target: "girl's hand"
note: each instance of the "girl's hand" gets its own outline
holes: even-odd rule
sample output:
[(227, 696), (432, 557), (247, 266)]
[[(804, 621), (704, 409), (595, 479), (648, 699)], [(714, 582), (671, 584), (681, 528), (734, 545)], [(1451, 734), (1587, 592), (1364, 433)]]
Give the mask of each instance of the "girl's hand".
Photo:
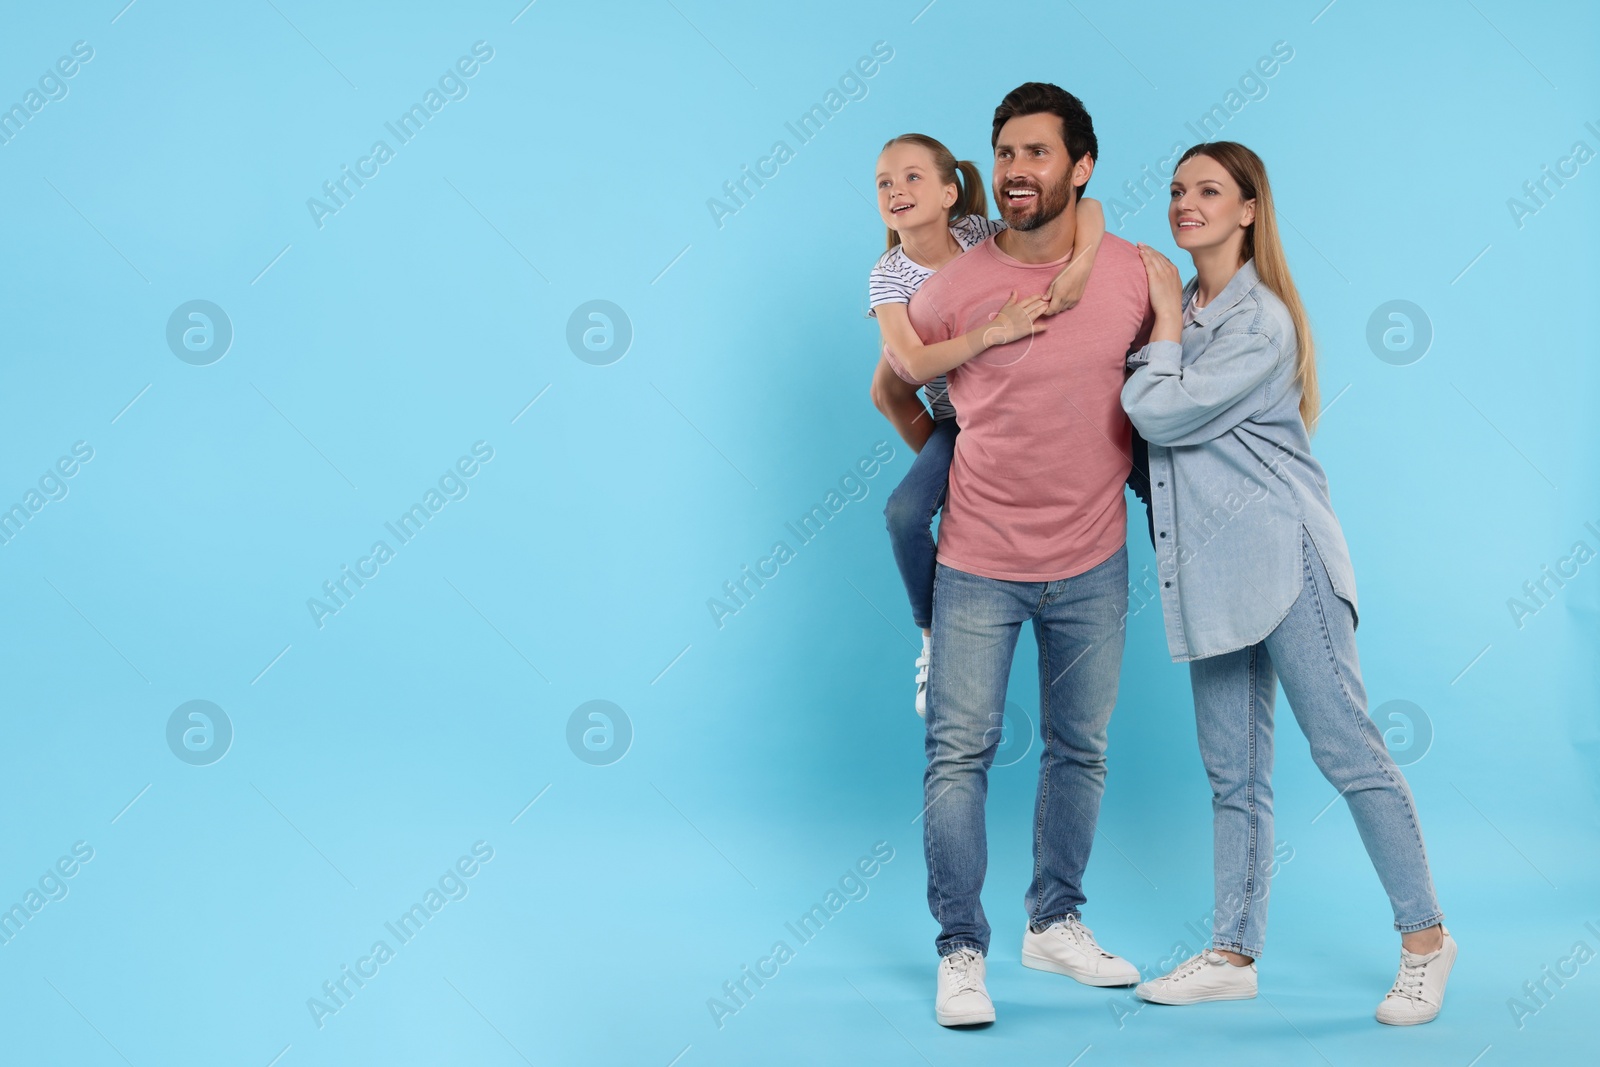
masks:
[(1076, 258), (1053, 279), (1047, 293), (1046, 315), (1052, 315), (1072, 308), (1081, 300), (1088, 280), (1089, 269), (1081, 264), (1093, 262), (1091, 258)]
[(1080, 201), (1075, 209), (1076, 231), (1072, 260), (1053, 280), (1047, 292), (1048, 302), (1045, 315), (1053, 315), (1073, 307), (1082, 299), (1092, 267), (1105, 232), (1103, 211), (1098, 201), (1091, 197)]
[(1178, 270), (1163, 254), (1141, 242), (1137, 247), (1147, 271), (1149, 301), (1157, 321), (1165, 320), (1170, 323), (1182, 323), (1182, 282)]
[(1042, 332), (1048, 327), (1035, 321), (1046, 312), (1047, 301), (1044, 295), (1030, 296), (1019, 302), (1014, 289), (1005, 304), (993, 317), (991, 323), (982, 329), (982, 341), (986, 348), (1004, 344)]

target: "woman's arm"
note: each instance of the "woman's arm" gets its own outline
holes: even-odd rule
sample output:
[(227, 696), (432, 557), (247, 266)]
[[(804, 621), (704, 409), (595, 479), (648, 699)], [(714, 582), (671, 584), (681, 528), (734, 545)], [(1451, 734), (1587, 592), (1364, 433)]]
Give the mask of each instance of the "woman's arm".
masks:
[(1072, 259), (1053, 280), (1047, 293), (1048, 301), (1044, 314), (1052, 315), (1075, 306), (1081, 299), (1091, 271), (1096, 253), (1105, 234), (1104, 214), (1100, 202), (1092, 198), (1080, 200), (1075, 210), (1076, 228)]
[(918, 386), (900, 378), (881, 354), (873, 376), (870, 393), (873, 404), (888, 420), (902, 439), (915, 451), (919, 452), (932, 432), (934, 421), (917, 395)]
[(928, 381), (961, 365), (988, 348), (1041, 332), (1047, 327), (1034, 321), (1044, 313), (1046, 299), (1043, 295), (1030, 296), (1019, 302), (1014, 291), (1007, 302), (990, 322), (948, 340), (925, 346), (909, 319), (908, 305), (901, 303), (882, 303), (874, 309), (884, 342), (908, 373), (920, 382)]
[(1214, 335), (1209, 345), (1186, 368), (1182, 364), (1182, 288), (1176, 267), (1157, 251), (1141, 244), (1139, 250), (1146, 266), (1150, 301), (1155, 317), (1150, 342), (1128, 358), (1128, 366), (1136, 368), (1123, 387), (1122, 402), (1129, 419), (1149, 443), (1165, 446), (1193, 445), (1216, 438), (1257, 413), (1254, 392), (1276, 369), (1283, 353), (1275, 339), (1257, 329), (1227, 329)]
[(1216, 334), (1209, 345), (1186, 367), (1182, 366), (1182, 345), (1172, 341), (1153, 341), (1129, 360), (1140, 364), (1124, 385), (1121, 402), (1131, 422), (1148, 442), (1168, 447), (1198, 444), (1217, 438), (1259, 412), (1260, 405), (1255, 391), (1277, 369), (1283, 354), (1274, 340), (1260, 331), (1241, 330)]

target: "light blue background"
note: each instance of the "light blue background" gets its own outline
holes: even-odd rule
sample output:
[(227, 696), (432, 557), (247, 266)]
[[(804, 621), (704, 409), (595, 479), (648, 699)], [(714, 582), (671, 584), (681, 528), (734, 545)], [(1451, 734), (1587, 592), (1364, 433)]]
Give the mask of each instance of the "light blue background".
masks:
[[(1193, 1054), (1279, 1063), (1532, 1064), (1592, 1056), (1600, 962), (1587, 964), (1519, 1027), (1507, 1002), (1582, 942), (1600, 951), (1596, 635), (1600, 563), (1590, 563), (1519, 629), (1506, 602), (1600, 526), (1593, 314), (1600, 163), (1589, 163), (1519, 228), (1506, 202), (1581, 141), (1600, 151), (1596, 11), (1580, 3), (1046, 3), (720, 4), (714, 2), (366, 4), (109, 2), (12, 8), (0, 39), (0, 104), (16, 101), (79, 39), (95, 56), (0, 151), (4, 345), (0, 504), (10, 506), (80, 439), (95, 455), (0, 551), (5, 752), (0, 781), (0, 905), (16, 902), (79, 840), (95, 855), (0, 951), (8, 1062), (72, 1064), (1158, 1063)], [(1127, 1014), (1127, 997), (1019, 968), (1035, 751), (993, 774), (989, 903), (996, 1027), (956, 1034), (932, 1023), (933, 955), (920, 846), (921, 724), (911, 712), (913, 631), (880, 513), (911, 456), (866, 399), (876, 331), (861, 311), (883, 227), (869, 198), (875, 152), (892, 134), (924, 130), (986, 167), (991, 109), (1018, 81), (1053, 80), (1084, 97), (1102, 147), (1090, 193), (1108, 202), (1280, 41), (1295, 54), (1224, 129), (1269, 162), (1294, 270), (1315, 326), (1328, 411), (1316, 441), (1353, 553), (1363, 606), (1360, 646), (1372, 706), (1403, 698), (1425, 710), (1433, 745), (1409, 770), (1460, 958), (1442, 1019), (1412, 1032), (1371, 1020), (1397, 961), (1387, 904), (1347, 815), (1284, 720), (1277, 777), (1280, 873), (1258, 1001)], [(1170, 663), (1154, 610), (1132, 617), (1086, 919), (1111, 949), (1154, 968), (1210, 908), (1209, 791), (1195, 750), (1186, 671)], [(320, 630), (305, 604), (480, 440), (495, 457)], [(495, 55), (322, 229), (305, 204), (480, 39)], [(320, 1030), (306, 1005), (478, 840), (495, 857)], [(896, 458), (721, 629), (705, 605), (883, 439)], [(720, 1030), (708, 1005), (878, 842), (895, 859)], [(219, 763), (191, 767), (166, 746), (167, 717), (195, 698), (221, 705), (236, 734)], [(1373, 309), (1397, 298), (1422, 306), (1435, 334), (1425, 358), (1404, 367), (1380, 361), (1365, 341)], [(236, 336), (211, 366), (180, 362), (164, 341), (169, 314), (194, 298), (224, 307)], [(594, 698), (620, 705), (635, 733), (624, 759), (594, 767), (568, 749), (568, 716)], [(621, 361), (595, 367), (567, 347), (568, 316), (595, 298), (623, 307), (635, 336)], [(894, 56), (809, 144), (784, 130), (880, 40)], [(781, 138), (795, 157), (720, 228), (706, 203)], [(1023, 638), (1010, 697), (1027, 717), (1038, 707), (1031, 638)], [(1159, 203), (1112, 231), (1174, 252)], [(1132, 575), (1152, 561), (1136, 514)]]

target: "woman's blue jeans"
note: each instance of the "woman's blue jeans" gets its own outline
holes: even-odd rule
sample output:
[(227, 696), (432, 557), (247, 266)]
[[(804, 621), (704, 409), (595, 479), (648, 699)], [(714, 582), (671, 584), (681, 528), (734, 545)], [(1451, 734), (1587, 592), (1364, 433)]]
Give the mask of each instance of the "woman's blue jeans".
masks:
[(1346, 802), (1393, 909), (1395, 928), (1403, 933), (1427, 928), (1441, 921), (1412, 794), (1367, 711), (1367, 696), (1360, 676), (1351, 606), (1335, 595), (1315, 546), (1303, 530), (1304, 585), (1286, 617), (1262, 642), (1243, 650), (1189, 662), (1200, 748), (1213, 793), (1215, 902), (1213, 946), (1258, 958), (1263, 952), (1274, 844), (1272, 786), (1274, 699), (1279, 680), (1309, 745), (1314, 762)]

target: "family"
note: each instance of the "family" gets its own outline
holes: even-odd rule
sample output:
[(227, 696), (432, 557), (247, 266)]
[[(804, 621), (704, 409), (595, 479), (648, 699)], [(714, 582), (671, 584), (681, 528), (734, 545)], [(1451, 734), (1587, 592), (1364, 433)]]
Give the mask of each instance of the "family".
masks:
[[(1375, 1016), (1393, 1026), (1426, 1023), (1437, 1017), (1457, 948), (1441, 919), (1412, 794), (1368, 714), (1355, 643), (1357, 612), (1353, 571), (1322, 468), (1308, 448), (1320, 407), (1309, 322), (1285, 261), (1264, 163), (1238, 142), (1199, 143), (1182, 155), (1170, 181), (1169, 226), (1196, 273), (1188, 283), (1160, 252), (1107, 235), (1100, 205), (1083, 197), (1099, 152), (1091, 118), (1078, 98), (1052, 84), (1029, 82), (1008, 93), (993, 114), (991, 189), (1003, 221), (989, 220), (982, 172), (927, 135), (907, 134), (887, 142), (877, 162), (876, 190), (890, 245), (870, 274), (870, 305), (884, 339), (871, 397), (918, 455), (885, 510), (894, 551), (922, 637), (915, 706), (925, 720), (924, 833), (929, 908), (939, 927), (935, 1020), (946, 1027), (993, 1023), (996, 1014), (984, 980), (990, 930), (980, 899), (986, 868), (985, 808), (988, 772), (1001, 738), (1007, 682), (1023, 622), (1031, 621), (1038, 648), (1041, 755), (1021, 963), (1093, 986), (1134, 986), (1143, 1000), (1166, 1005), (1256, 997), (1274, 847), (1272, 773), (1275, 692), (1280, 681), (1317, 766), (1346, 802), (1390, 902), (1401, 941), (1400, 971)], [(1212, 788), (1215, 912), (1212, 947), (1146, 982), (1132, 963), (1103, 949), (1082, 921), (1083, 883), (1104, 788), (1108, 723), (1117, 699), (1128, 599), (1125, 484), (1145, 503), (1170, 656), (1189, 665), (1200, 753)]]

